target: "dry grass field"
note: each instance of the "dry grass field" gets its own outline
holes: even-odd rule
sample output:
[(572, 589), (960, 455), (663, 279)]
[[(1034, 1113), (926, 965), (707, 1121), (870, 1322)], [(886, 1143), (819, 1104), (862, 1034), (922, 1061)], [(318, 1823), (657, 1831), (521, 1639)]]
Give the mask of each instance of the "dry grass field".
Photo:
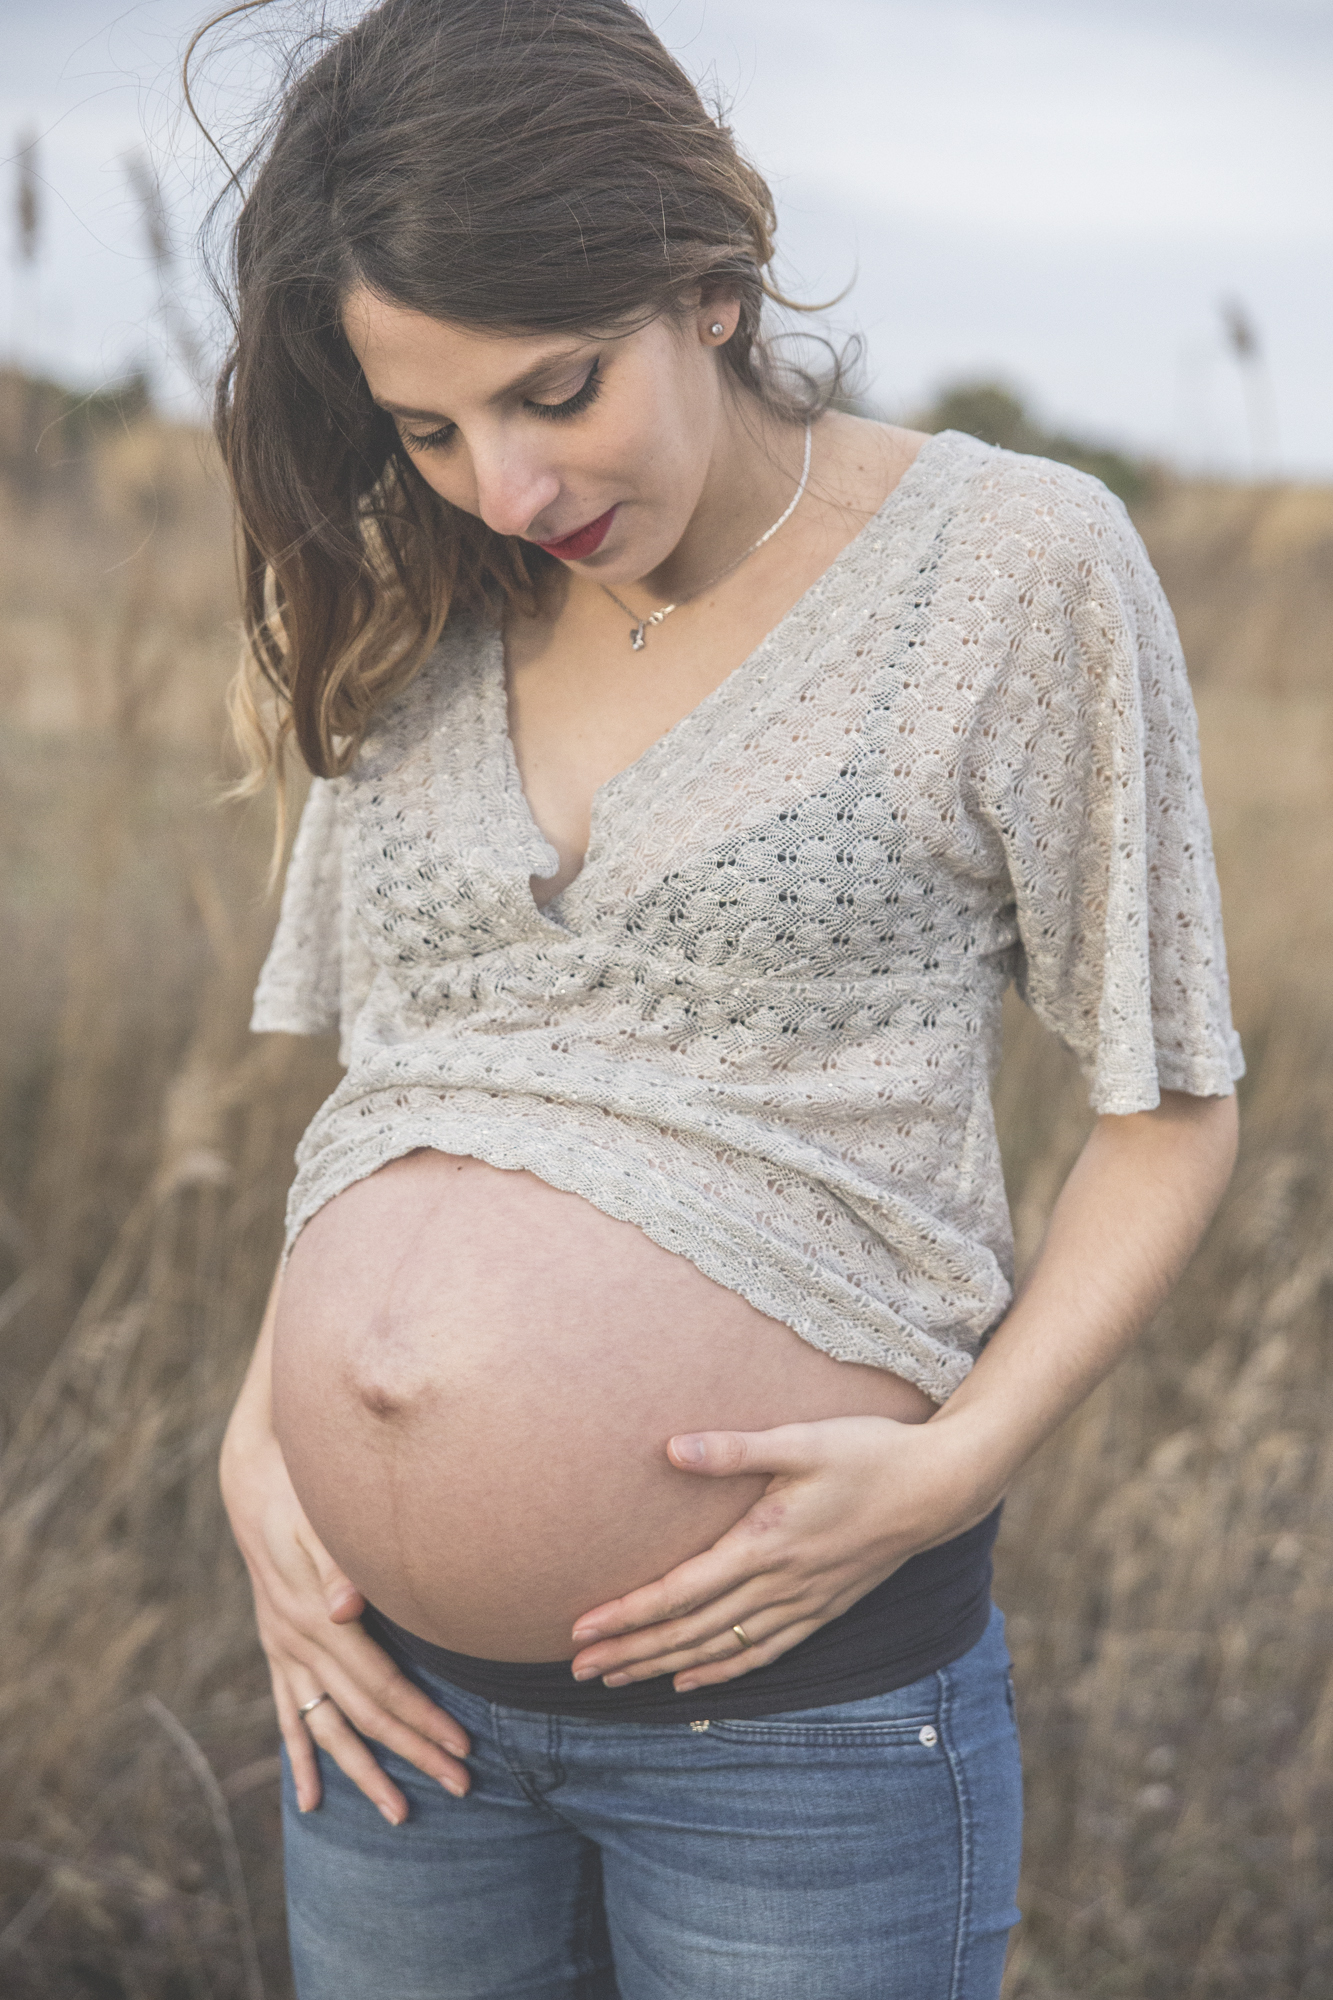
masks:
[[(0, 1572), (0, 1986), (7, 2000), (278, 2000), (289, 1991), (282, 1933), (274, 1723), (242, 1578), (216, 1495), (214, 1456), (272, 1268), (294, 1140), (336, 1073), (328, 1047), (245, 1034), (247, 995), (274, 916), (261, 891), (268, 822), (209, 802), (222, 759), (221, 692), (234, 654), (228, 517), (200, 439), (142, 419), (92, 440), (76, 466), (24, 490), (0, 481)], [(1136, 1353), (1033, 1464), (1007, 1510), (997, 1585), (1016, 1655), (1030, 1803), (1023, 1925), (1012, 1954), (1007, 2000), (1324, 2000), (1333, 1990), (1333, 979), (1333, 491), (1191, 486), (1165, 489), (1139, 517), (1178, 614), (1198, 692), (1248, 1074), (1243, 1156), (1230, 1197), (1186, 1281)], [(1016, 1007), (998, 1098), (1022, 1253), (1029, 1254), (1087, 1119), (1066, 1059)]]

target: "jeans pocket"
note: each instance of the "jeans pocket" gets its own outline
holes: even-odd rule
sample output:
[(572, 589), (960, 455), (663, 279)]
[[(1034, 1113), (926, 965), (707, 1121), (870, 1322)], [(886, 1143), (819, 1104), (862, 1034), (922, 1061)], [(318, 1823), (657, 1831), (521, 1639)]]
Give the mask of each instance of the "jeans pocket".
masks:
[(740, 1744), (781, 1746), (799, 1750), (832, 1747), (935, 1747), (939, 1739), (937, 1725), (929, 1716), (892, 1723), (838, 1724), (758, 1721), (752, 1722), (723, 1721), (710, 1723), (710, 1738)]

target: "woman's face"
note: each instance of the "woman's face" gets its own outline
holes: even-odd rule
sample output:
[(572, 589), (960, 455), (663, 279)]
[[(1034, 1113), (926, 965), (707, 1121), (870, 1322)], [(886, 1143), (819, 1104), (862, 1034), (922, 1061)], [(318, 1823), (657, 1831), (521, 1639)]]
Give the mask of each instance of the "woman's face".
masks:
[(649, 574), (672, 553), (697, 507), (733, 406), (724, 394), (716, 349), (735, 328), (739, 310), (734, 303), (713, 303), (681, 319), (663, 317), (619, 338), (477, 332), (391, 304), (360, 288), (344, 303), (344, 327), (375, 400), (390, 413), (422, 476), (441, 496), (504, 535), (524, 537), (604, 581), (631, 581)]

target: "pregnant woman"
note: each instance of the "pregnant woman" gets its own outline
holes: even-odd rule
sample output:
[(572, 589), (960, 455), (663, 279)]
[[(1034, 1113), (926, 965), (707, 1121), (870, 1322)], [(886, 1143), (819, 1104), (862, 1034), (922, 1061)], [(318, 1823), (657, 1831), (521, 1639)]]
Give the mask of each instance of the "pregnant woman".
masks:
[[(1190, 1256), (1230, 1172), (1238, 1071), (1190, 695), (1170, 613), (1124, 508), (1093, 479), (1053, 463), (841, 414), (829, 388), (782, 371), (764, 327), (774, 217), (768, 190), (639, 16), (621, 0), (386, 0), (290, 79), (235, 232), (235, 346), (219, 395), (219, 430), (242, 521), (250, 671), (240, 709), (261, 769), (294, 744), (314, 775), (253, 1017), (258, 1030), (341, 1031), (346, 1075), (301, 1142), (283, 1265), (223, 1451), (224, 1495), (252, 1576), (287, 1756), (286, 1849), (292, 1951), (300, 2000), (995, 2000), (1014, 1911), (1021, 1819), (1018, 1741), (989, 1557), (1002, 1496), (1023, 1462), (1124, 1351)], [(1079, 1058), (1098, 1117), (1019, 1298), (990, 1102), (1003, 990), (1010, 981)]]

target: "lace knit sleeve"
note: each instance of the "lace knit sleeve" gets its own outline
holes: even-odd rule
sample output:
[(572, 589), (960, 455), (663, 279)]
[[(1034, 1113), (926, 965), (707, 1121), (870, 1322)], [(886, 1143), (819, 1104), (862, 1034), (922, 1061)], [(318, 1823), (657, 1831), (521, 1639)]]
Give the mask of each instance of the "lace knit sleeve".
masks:
[(344, 858), (336, 786), (315, 778), (304, 807), (288, 867), (277, 927), (257, 984), (250, 1026), (253, 1031), (316, 1034), (335, 1028), (341, 1029), (342, 1059), (346, 1063), (350, 1031), (369, 986), (371, 969), (368, 957), (349, 921), (351, 913), (344, 889)]
[(1009, 528), (1008, 560), (1024, 616), (976, 713), (967, 756), (975, 807), (1001, 844), (1015, 899), (1020, 947), (1015, 977), (1026, 1000), (1077, 1056), (1098, 1113), (1127, 1113), (1156, 1106), (1162, 1088), (1202, 1095), (1226, 1095), (1244, 1068), (1231, 1020), (1219, 896), (1201, 780), (1196, 720), (1174, 619), (1139, 536), (1120, 501), (1088, 476), (1043, 463), (1039, 478), (1034, 533), (1024, 538), (1020, 519)]

